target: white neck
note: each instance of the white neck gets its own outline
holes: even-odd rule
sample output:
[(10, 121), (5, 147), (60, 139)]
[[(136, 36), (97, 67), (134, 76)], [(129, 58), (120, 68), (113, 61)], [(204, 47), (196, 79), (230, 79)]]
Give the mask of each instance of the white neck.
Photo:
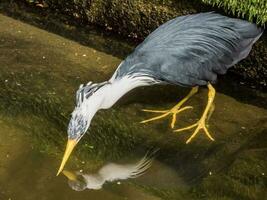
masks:
[(101, 106), (101, 108), (105, 109), (109, 108), (115, 104), (120, 98), (128, 92), (137, 87), (151, 85), (155, 83), (156, 83), (153, 79), (147, 76), (143, 75), (136, 75), (135, 77), (127, 75), (126, 76), (119, 78), (114, 79), (112, 78), (109, 80), (111, 84), (109, 84), (106, 86), (105, 97), (103, 102)]

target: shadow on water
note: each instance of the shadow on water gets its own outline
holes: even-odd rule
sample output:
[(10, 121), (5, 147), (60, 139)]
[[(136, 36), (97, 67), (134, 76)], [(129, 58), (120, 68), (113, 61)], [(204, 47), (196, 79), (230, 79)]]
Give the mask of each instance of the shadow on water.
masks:
[[(146, 108), (157, 109), (170, 108), (188, 92), (188, 88), (169, 86), (160, 86), (139, 88), (126, 95), (112, 109), (100, 111), (93, 120), (89, 132), (82, 140), (73, 155), (67, 168), (92, 173), (96, 172), (108, 162), (123, 163), (141, 158), (146, 150), (156, 146), (160, 148), (157, 159), (147, 173), (133, 181), (125, 181), (122, 185), (115, 183), (104, 184), (103, 189), (96, 191), (85, 191), (77, 193), (69, 188), (65, 176), (55, 177), (56, 170), (60, 161), (66, 138), (66, 128), (70, 113), (74, 106), (74, 94), (80, 83), (85, 83), (90, 80), (99, 82), (105, 80), (109, 77), (132, 46), (111, 37), (104, 36), (92, 28), (92, 35), (84, 32), (84, 36), (80, 37), (78, 29), (72, 32), (72, 37), (64, 38), (5, 16), (0, 15), (0, 25), (6, 29), (0, 29), (0, 112), (1, 120), (0, 141), (5, 141), (0, 143), (0, 199), (15, 199), (19, 197), (26, 199), (83, 199), (87, 198), (108, 199), (169, 199), (259, 199), (266, 194), (267, 182), (266, 176), (267, 172), (267, 150), (266, 135), (267, 126), (266, 93), (240, 85), (229, 76), (220, 77), (217, 85), (218, 91), (215, 102), (216, 109), (209, 121), (209, 128), (216, 141), (211, 143), (204, 134), (200, 134), (191, 144), (186, 145), (185, 141), (190, 136), (191, 131), (178, 134), (173, 133), (169, 125), (169, 117), (161, 121), (144, 125), (139, 122), (152, 116), (139, 110)], [(206, 103), (207, 89), (203, 88), (186, 104), (194, 106), (194, 110), (179, 114), (176, 128), (183, 127), (198, 120)], [(73, 40), (83, 40), (86, 35), (90, 37), (90, 42), (81, 45)], [(45, 28), (57, 29), (47, 22)], [(63, 36), (66, 29), (62, 29)]]

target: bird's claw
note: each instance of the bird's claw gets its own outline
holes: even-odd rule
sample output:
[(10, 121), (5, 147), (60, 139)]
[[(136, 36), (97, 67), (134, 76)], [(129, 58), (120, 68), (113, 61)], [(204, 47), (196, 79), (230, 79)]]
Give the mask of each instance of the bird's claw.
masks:
[(182, 128), (175, 130), (173, 131), (176, 132), (180, 132), (186, 130), (192, 129), (192, 128), (196, 127), (195, 131), (193, 133), (190, 137), (186, 142), (187, 145), (197, 134), (198, 134), (201, 129), (203, 129), (205, 133), (210, 140), (214, 141), (214, 139), (209, 132), (206, 126), (206, 123), (204, 118), (201, 118), (198, 122), (192, 125)]
[(180, 109), (178, 109), (180, 108), (175, 106), (175, 107), (171, 108), (173, 109), (167, 110), (155, 110), (143, 109), (142, 111), (146, 112), (155, 113), (162, 113), (161, 115), (145, 120), (144, 120), (139, 123), (145, 123), (157, 120), (165, 117), (169, 115), (172, 115), (171, 129), (172, 127), (173, 129), (176, 121), (176, 115), (179, 113), (184, 111), (185, 110), (194, 108), (191, 106), (186, 106)]
[(155, 110), (145, 109), (140, 110), (144, 112), (157, 113), (165, 113), (169, 111), (167, 110)]

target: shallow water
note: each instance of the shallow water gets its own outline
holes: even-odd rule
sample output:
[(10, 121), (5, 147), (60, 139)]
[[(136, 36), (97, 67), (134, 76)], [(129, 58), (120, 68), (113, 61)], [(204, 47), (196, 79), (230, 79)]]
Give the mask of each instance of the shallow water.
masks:
[[(219, 78), (214, 111), (209, 121), (209, 128), (216, 141), (210, 142), (204, 134), (200, 134), (190, 145), (184, 144), (191, 132), (173, 133), (169, 126), (170, 118), (150, 124), (139, 124), (143, 119), (150, 118), (150, 114), (140, 112), (142, 108), (159, 109), (171, 108), (189, 90), (184, 88), (167, 86), (163, 87), (139, 88), (128, 94), (111, 109), (99, 112), (94, 119), (88, 135), (81, 141), (66, 167), (71, 170), (81, 170), (85, 173), (94, 173), (108, 162), (126, 163), (134, 162), (142, 157), (147, 150), (153, 147), (160, 148), (155, 161), (145, 174), (135, 179), (105, 183), (102, 189), (96, 190), (73, 191), (68, 185), (67, 178), (62, 175), (56, 177), (55, 175), (62, 156), (66, 139), (66, 126), (72, 109), (75, 91), (81, 83), (92, 81), (100, 82), (110, 77), (120, 62), (122, 55), (126, 55), (132, 47), (115, 38), (104, 36), (97, 32), (85, 33), (90, 41), (85, 45), (50, 32), (0, 14), (0, 27), (6, 27), (0, 30), (0, 105), (0, 199), (149, 199), (264, 199), (267, 195), (267, 109), (265, 93), (241, 85), (230, 75)], [(207, 90), (204, 88), (186, 104), (195, 106), (193, 110), (184, 112), (178, 117), (177, 128), (193, 123), (198, 119), (206, 103)], [(80, 30), (76, 30), (79, 38)]]
[[(135, 184), (139, 184), (156, 187), (175, 187), (178, 185), (183, 185), (184, 183), (173, 168), (162, 163), (156, 160), (153, 161), (153, 165), (146, 174), (141, 177), (135, 179), (134, 182), (125, 180), (112, 182), (104, 184), (102, 190), (86, 190), (82, 192), (73, 191), (68, 185), (68, 179), (63, 176), (56, 177), (55, 174), (59, 159), (54, 156), (49, 155), (45, 152), (40, 152), (40, 149), (36, 145), (32, 143), (31, 135), (22, 127), (18, 126), (18, 123), (26, 121), (20, 118), (14, 119), (17, 121), (14, 126), (10, 118), (2, 119), (2, 115), (0, 121), (1, 126), (0, 137), (1, 144), (0, 147), (1, 151), (0, 155), (1, 159), (0, 172), (0, 186), (1, 191), (0, 195), (1, 199), (40, 199), (88, 199), (92, 198), (103, 199), (149, 199), (153, 200), (159, 198), (151, 194), (145, 192), (140, 188), (136, 187)], [(136, 155), (135, 158), (127, 158), (127, 162), (121, 162), (122, 165), (136, 162), (138, 159)], [(169, 183), (159, 186), (157, 181), (167, 182)], [(153, 177), (157, 177), (157, 180), (153, 180)], [(87, 161), (90, 165), (90, 161)]]

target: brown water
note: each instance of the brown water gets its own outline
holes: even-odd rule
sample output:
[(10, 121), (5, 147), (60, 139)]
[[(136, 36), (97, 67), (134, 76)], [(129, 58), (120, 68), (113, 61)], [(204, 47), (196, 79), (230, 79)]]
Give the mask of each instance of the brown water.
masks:
[[(15, 125), (8, 120), (4, 119), (0, 119), (1, 128), (0, 135), (0, 139), (1, 143), (0, 147), (1, 151), (0, 155), (1, 159), (0, 172), (0, 199), (23, 199), (27, 200), (42, 199), (148, 199), (155, 200), (160, 198), (145, 192), (128, 181), (123, 181), (111, 183), (106, 183), (101, 190), (87, 190), (80, 192), (73, 191), (68, 185), (66, 177), (62, 176), (56, 177), (55, 174), (59, 159), (40, 151), (36, 145), (32, 144), (31, 135), (21, 128)], [(160, 162), (155, 160), (152, 166), (146, 174), (139, 178), (135, 179), (135, 183), (157, 187), (174, 187), (184, 184), (181, 178), (179, 177), (174, 169)], [(157, 181), (166, 181), (166, 184), (160, 186)], [(134, 163), (137, 159), (135, 158), (127, 163)], [(18, 124), (20, 120), (25, 121), (25, 120), (18, 118), (16, 124)], [(157, 180), (152, 178), (157, 176)], [(87, 161), (90, 165), (90, 161)]]
[[(100, 82), (111, 76), (124, 55), (128, 54), (131, 47), (116, 38), (104, 36), (94, 31), (84, 34), (91, 39), (86, 46), (77, 42), (0, 14), (0, 30), (0, 98), (1, 102), (0, 123), (0, 199), (17, 199), (21, 200), (36, 199), (82, 199), (218, 199), (264, 199), (267, 195), (267, 115), (266, 94), (262, 92), (242, 86), (230, 76), (221, 77), (217, 87), (215, 111), (209, 121), (209, 128), (216, 141), (211, 143), (202, 133), (188, 146), (185, 142), (192, 132), (173, 133), (169, 126), (169, 118), (150, 124), (139, 124), (141, 120), (151, 117), (148, 113), (141, 113), (142, 108), (162, 109), (171, 108), (189, 90), (177, 87), (162, 87), (140, 88), (128, 94), (112, 109), (99, 112), (94, 119), (89, 135), (84, 138), (66, 167), (75, 170), (82, 170), (87, 173), (94, 173), (109, 161), (122, 163), (133, 162), (141, 158), (150, 146), (161, 148), (153, 165), (143, 176), (127, 181), (106, 183), (101, 190), (85, 190), (81, 192), (74, 191), (68, 186), (66, 176), (55, 176), (62, 155), (66, 138), (66, 124), (73, 106), (74, 93), (80, 83), (85, 83), (90, 80)], [(206, 103), (207, 91), (205, 87), (187, 103), (195, 108), (178, 117), (177, 128), (190, 124), (198, 119)]]

